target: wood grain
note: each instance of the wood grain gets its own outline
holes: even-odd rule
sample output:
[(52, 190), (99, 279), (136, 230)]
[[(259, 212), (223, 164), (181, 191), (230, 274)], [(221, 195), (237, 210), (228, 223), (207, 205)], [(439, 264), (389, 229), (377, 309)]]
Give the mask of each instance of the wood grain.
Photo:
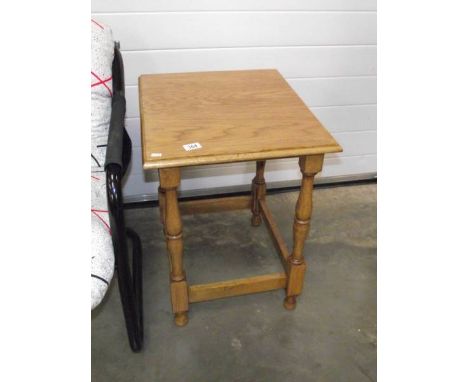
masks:
[(164, 194), (163, 201), (164, 199), (163, 207), (160, 211), (164, 212), (164, 229), (171, 270), (170, 273), (172, 310), (174, 314), (174, 321), (177, 326), (185, 326), (188, 322), (188, 290), (183, 262), (182, 220), (181, 220), (177, 197), (177, 189), (180, 183), (180, 170), (177, 168), (173, 169), (162, 169), (158, 172), (161, 184), (161, 189), (160, 196)]
[(189, 303), (211, 300), (221, 298), (262, 292), (285, 288), (286, 284), (286, 273), (274, 273), (271, 274), (231, 280), (212, 283), (195, 285), (189, 287)]
[(230, 211), (250, 208), (251, 198), (248, 194), (244, 196), (232, 196), (216, 198), (182, 201), (179, 204), (180, 208), (180, 212), (184, 215), (194, 214), (199, 213), (208, 213), (215, 212)]
[(323, 155), (308, 156), (300, 157), (299, 164), (302, 175), (302, 183), (295, 210), (295, 217), (293, 227), (293, 248), (291, 254), (288, 259), (289, 267), (287, 288), (286, 293), (287, 295), (284, 302), (284, 307), (289, 310), (294, 309), (296, 302), (296, 298), (302, 291), (306, 266), (303, 254), (303, 249), (309, 230), (312, 211), (312, 199), (313, 193), (314, 177), (322, 168), (324, 159)]
[[(326, 159), (339, 158), (376, 154), (377, 131), (365, 131), (363, 132), (351, 132), (333, 133), (333, 136), (338, 140), (344, 151), (340, 153), (327, 154)], [(241, 163), (238, 168), (242, 168), (246, 169), (235, 171), (236, 163), (229, 163), (227, 164), (220, 164), (208, 166), (194, 166), (185, 168), (182, 173), (183, 180), (189, 179), (234, 174), (239, 171), (245, 174), (256, 171), (253, 163)], [(132, 176), (144, 172), (142, 165), (142, 151), (141, 147), (133, 147), (132, 158), (128, 170), (128, 176)], [(280, 167), (284, 168), (284, 166), (278, 164), (278, 161), (269, 161), (268, 168), (266, 169), (267, 173), (278, 171)], [(292, 158), (288, 160), (283, 160), (283, 164), (290, 160), (296, 170), (296, 158)], [(296, 178), (299, 179), (300, 175), (298, 172)]]
[[(310, 109), (315, 113), (315, 109), (319, 107), (346, 106), (376, 104), (377, 98), (377, 80), (375, 76), (366, 76), (348, 77), (309, 78), (303, 78), (287, 79), (288, 83)], [(139, 107), (138, 86), (126, 86), (127, 110), (127, 117), (131, 118), (139, 116)]]
[[(189, 73), (157, 75), (144, 75), (139, 78), (140, 108), (143, 150), (143, 166), (144, 170), (160, 168), (278, 158), (337, 152), (342, 150), (340, 146), (309, 110), (276, 69), (244, 71)], [(197, 142), (203, 145), (201, 149), (186, 152), (182, 145)]]

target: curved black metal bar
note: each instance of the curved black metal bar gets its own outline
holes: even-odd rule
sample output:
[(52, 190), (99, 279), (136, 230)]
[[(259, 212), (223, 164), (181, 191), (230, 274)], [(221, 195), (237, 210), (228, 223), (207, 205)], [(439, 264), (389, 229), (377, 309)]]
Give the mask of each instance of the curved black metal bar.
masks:
[(112, 65), (113, 90), (113, 94), (119, 94), (125, 97), (125, 90), (124, 71), (123, 60), (120, 51), (119, 43), (116, 41), (114, 51), (114, 59)]
[[(143, 342), (143, 320), (142, 297), (142, 267), (141, 244), (140, 240), (137, 234), (132, 231), (125, 228), (124, 211), (122, 199), (122, 170), (120, 166), (115, 164), (109, 164), (106, 169), (106, 183), (110, 224), (112, 235), (120, 295), (130, 344), (133, 351), (137, 352), (141, 350)], [(126, 235), (128, 234), (132, 240), (133, 254), (133, 262), (132, 271), (130, 268)]]
[[(122, 189), (122, 181), (128, 167), (131, 157), (131, 141), (124, 126), (125, 110), (125, 103), (123, 73), (123, 61), (116, 43), (113, 65), (113, 87), (114, 91), (112, 103), (112, 110), (105, 165), (106, 173), (106, 184), (110, 225), (114, 251), (120, 296), (130, 345), (131, 349), (135, 352), (141, 351), (143, 344), (143, 315), (142, 292), (142, 248), (140, 238), (133, 230), (126, 228), (124, 216)], [(130, 267), (127, 235), (132, 244), (132, 266)]]
[(142, 247), (140, 238), (136, 232), (131, 229), (127, 227), (126, 232), (127, 236), (131, 239), (132, 243), (133, 255), (133, 261), (132, 265), (133, 275), (133, 289), (136, 303), (138, 311), (139, 325), (139, 337), (140, 335), (142, 340), (144, 336), (143, 315), (143, 304), (142, 265)]

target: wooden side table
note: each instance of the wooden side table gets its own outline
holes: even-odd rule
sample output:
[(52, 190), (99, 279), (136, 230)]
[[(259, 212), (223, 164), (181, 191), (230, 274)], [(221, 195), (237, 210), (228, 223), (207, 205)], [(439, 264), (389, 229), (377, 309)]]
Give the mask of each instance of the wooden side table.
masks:
[[(182, 326), (188, 323), (189, 303), (272, 290), (282, 288), (286, 290), (284, 305), (286, 309), (295, 309), (296, 297), (301, 294), (306, 266), (303, 254), (304, 243), (309, 230), (312, 207), (312, 197), (314, 177), (322, 169), (324, 154), (343, 151), (340, 146), (315, 117), (284, 79), (276, 70), (238, 71), (143, 75), (139, 79), (139, 92), (144, 170), (158, 170), (160, 182), (159, 193), (160, 213), (166, 239), (170, 262), (170, 285), (172, 305), (176, 325)], [(188, 285), (183, 265), (183, 246), (181, 213), (243, 209), (252, 209), (251, 225), (258, 226), (263, 220), (268, 228), (284, 266), (284, 272), (233, 280), (197, 285)], [(187, 166), (256, 160), (256, 175), (253, 180), (251, 197), (230, 197), (178, 203), (177, 192), (180, 182), (180, 168)], [(290, 253), (266, 204), (266, 188), (264, 174), (266, 160), (299, 156), (299, 165), (303, 177), (296, 208), (293, 229), (294, 247)]]

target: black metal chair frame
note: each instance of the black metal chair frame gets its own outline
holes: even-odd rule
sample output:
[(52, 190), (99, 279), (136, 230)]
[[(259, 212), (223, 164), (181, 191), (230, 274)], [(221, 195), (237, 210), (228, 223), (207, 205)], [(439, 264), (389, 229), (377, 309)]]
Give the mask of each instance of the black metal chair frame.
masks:
[[(125, 128), (124, 123), (126, 108), (123, 61), (121, 56), (118, 42), (115, 42), (114, 58), (112, 66), (113, 86), (112, 108), (105, 164), (106, 178), (106, 184), (110, 225), (112, 236), (119, 290), (130, 346), (134, 352), (141, 351), (143, 343), (143, 318), (142, 295), (142, 248), (139, 236), (125, 225), (122, 189), (122, 182), (130, 161), (132, 148), (130, 138)], [(132, 245), (132, 263), (130, 267), (128, 243), (128, 238)]]

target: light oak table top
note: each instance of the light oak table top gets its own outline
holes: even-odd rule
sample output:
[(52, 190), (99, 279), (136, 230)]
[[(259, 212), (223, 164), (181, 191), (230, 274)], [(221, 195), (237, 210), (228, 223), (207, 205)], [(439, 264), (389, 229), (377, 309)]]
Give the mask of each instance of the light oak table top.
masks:
[[(233, 71), (143, 75), (139, 79), (139, 92), (143, 157), (143, 166), (144, 170), (173, 167), (291, 157), (338, 152), (342, 151), (341, 147), (322, 125), (277, 70), (247, 70), (245, 71)], [(182, 145), (197, 143), (202, 147), (188, 151)]]

